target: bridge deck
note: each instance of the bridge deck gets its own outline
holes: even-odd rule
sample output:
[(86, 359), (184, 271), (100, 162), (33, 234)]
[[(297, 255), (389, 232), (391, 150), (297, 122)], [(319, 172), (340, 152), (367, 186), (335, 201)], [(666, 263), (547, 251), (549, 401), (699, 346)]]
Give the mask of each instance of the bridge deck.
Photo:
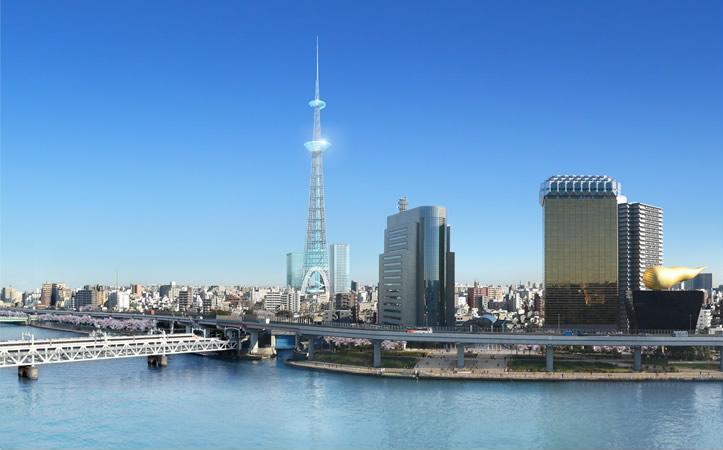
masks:
[(213, 338), (204, 338), (189, 334), (167, 335), (120, 336), (97, 338), (83, 338), (13, 341), (0, 342), (0, 368), (7, 367), (32, 366), (42, 364), (60, 363), (147, 356), (205, 352), (225, 351), (235, 348), (236, 343)]

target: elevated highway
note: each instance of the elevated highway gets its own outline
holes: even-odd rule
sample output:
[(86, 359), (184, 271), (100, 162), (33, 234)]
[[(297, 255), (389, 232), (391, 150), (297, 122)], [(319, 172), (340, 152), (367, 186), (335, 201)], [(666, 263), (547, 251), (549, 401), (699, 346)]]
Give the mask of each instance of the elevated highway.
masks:
[[(40, 315), (49, 313), (64, 314), (79, 314), (101, 317), (148, 319), (210, 328), (242, 330), (249, 334), (253, 349), (260, 332), (269, 331), (275, 334), (291, 334), (310, 337), (329, 336), (371, 340), (374, 352), (373, 364), (379, 366), (381, 359), (381, 341), (399, 341), (454, 344), (458, 348), (458, 366), (463, 366), (464, 345), (488, 345), (492, 344), (513, 345), (536, 345), (545, 346), (548, 371), (553, 369), (553, 354), (555, 346), (624, 346), (633, 348), (635, 368), (639, 369), (641, 365), (641, 347), (717, 347), (723, 355), (723, 335), (697, 334), (674, 336), (670, 333), (643, 334), (591, 333), (568, 335), (553, 330), (532, 333), (502, 332), (478, 332), (464, 331), (458, 328), (436, 329), (430, 332), (408, 330), (402, 327), (385, 326), (364, 324), (320, 323), (310, 323), (304, 320), (276, 321), (259, 320), (249, 316), (240, 317), (224, 316), (204, 318), (179, 315), (150, 315), (135, 313), (43, 311), (22, 310), (27, 313)], [(314, 339), (310, 340), (309, 357), (314, 358)], [(723, 372), (723, 357), (719, 366)]]

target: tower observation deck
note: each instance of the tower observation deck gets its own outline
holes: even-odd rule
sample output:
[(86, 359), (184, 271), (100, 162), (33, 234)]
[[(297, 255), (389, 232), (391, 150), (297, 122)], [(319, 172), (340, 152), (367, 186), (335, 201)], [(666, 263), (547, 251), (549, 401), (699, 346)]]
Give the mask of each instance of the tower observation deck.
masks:
[(330, 147), (330, 143), (321, 136), (320, 112), (326, 107), (326, 102), (320, 99), (319, 80), (319, 54), (317, 37), (316, 50), (316, 70), (315, 93), (314, 99), (308, 103), (314, 112), (314, 119), (312, 140), (304, 144), (311, 155), (311, 173), (309, 183), (309, 196), (304, 258), (304, 276), (301, 289), (302, 294), (323, 296), (328, 294), (329, 284), (329, 269), (326, 240), (326, 232), (324, 198), (323, 161), (323, 153)]

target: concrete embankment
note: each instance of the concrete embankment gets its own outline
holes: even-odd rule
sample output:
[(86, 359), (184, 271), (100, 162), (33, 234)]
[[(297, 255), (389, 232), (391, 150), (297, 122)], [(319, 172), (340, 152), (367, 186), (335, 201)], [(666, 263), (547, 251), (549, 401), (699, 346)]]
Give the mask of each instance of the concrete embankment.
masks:
[(90, 331), (76, 329), (74, 328), (65, 328), (61, 326), (57, 325), (49, 325), (44, 323), (40, 323), (36, 321), (31, 321), (29, 326), (37, 328), (74, 333), (87, 335), (90, 334)]
[(650, 372), (630, 373), (601, 373), (579, 372), (526, 372), (484, 371), (459, 369), (455, 370), (435, 369), (403, 369), (363, 367), (313, 361), (295, 360), (286, 360), (287, 364), (300, 368), (357, 375), (420, 379), (459, 380), (498, 381), (611, 381), (622, 382), (631, 381), (635, 382), (646, 381), (723, 381), (723, 372), (713, 371), (688, 371), (661, 373)]

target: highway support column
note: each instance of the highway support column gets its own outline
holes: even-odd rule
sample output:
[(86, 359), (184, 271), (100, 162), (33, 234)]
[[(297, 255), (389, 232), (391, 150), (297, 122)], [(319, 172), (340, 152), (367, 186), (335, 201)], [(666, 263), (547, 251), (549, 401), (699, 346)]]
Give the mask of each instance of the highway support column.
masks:
[(633, 367), (635, 372), (641, 372), (642, 370), (642, 356), (641, 347), (639, 346), (634, 346), (632, 350), (633, 350), (633, 356), (634, 362)]
[(249, 341), (248, 354), (254, 354), (258, 353), (258, 348), (259, 332), (257, 331), (252, 330), (250, 331), (249, 332)]
[(26, 378), (32, 380), (37, 380), (39, 376), (39, 369), (35, 366), (24, 366), (18, 366), (18, 376), (22, 378)]
[(456, 344), (457, 350), (457, 368), (459, 369), (463, 369), (465, 364), (464, 358), (464, 354), (465, 348), (463, 343), (458, 343)]
[(381, 367), (381, 340), (372, 340), (373, 350), (373, 368), (377, 368)]
[(314, 360), (315, 354), (315, 336), (309, 336), (308, 339), (308, 354), (307, 359), (310, 360)]
[(546, 371), (549, 372), (554, 372), (554, 346), (552, 345), (547, 345), (546, 348)]

